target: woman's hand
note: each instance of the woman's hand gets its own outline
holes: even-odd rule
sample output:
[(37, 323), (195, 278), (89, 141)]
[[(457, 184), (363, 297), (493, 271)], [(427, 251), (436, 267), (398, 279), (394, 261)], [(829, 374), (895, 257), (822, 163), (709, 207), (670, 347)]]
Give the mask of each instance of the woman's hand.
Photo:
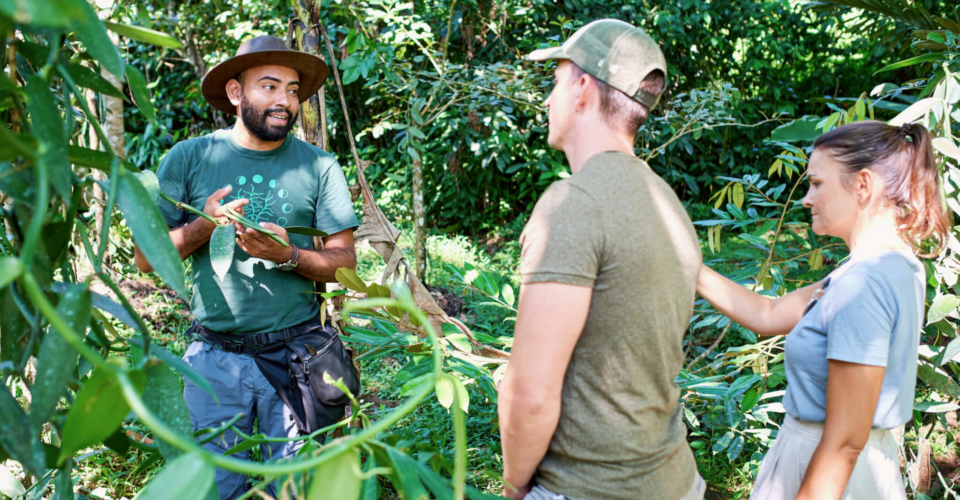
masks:
[(885, 367), (851, 363), (831, 359), (828, 363), (826, 422), (824, 432), (805, 473), (797, 500), (825, 500), (840, 499), (846, 488), (857, 460), (869, 437), (885, 372)]

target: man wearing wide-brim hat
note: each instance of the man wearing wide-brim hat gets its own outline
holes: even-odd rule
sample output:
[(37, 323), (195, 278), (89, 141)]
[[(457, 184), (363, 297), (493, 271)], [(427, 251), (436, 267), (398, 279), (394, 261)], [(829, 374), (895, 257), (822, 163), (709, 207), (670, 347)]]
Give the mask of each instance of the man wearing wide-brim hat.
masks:
[[(353, 231), (358, 225), (343, 172), (334, 156), (289, 134), (298, 115), (300, 103), (316, 93), (327, 76), (327, 65), (317, 56), (290, 50), (279, 37), (261, 36), (243, 42), (236, 55), (211, 69), (202, 81), (202, 96), (216, 109), (238, 117), (232, 128), (177, 143), (163, 159), (158, 171), (161, 190), (174, 199), (198, 208), (226, 224), (226, 207), (239, 211), (289, 244), (284, 246), (261, 232), (236, 224), (236, 250), (222, 279), (213, 271), (209, 243), (215, 224), (182, 211), (165, 200), (158, 205), (170, 229), (170, 236), (183, 258), (192, 257), (193, 292), (190, 306), (196, 319), (184, 360), (212, 383), (218, 401), (187, 377), (183, 395), (195, 429), (217, 427), (237, 414), (244, 414), (235, 426), (250, 435), (256, 417), (259, 431), (269, 436), (293, 437), (301, 433), (299, 421), (249, 353), (283, 337), (317, 329), (319, 305), (312, 294), (315, 282), (331, 282), (338, 267), (356, 268)], [(221, 499), (235, 498), (247, 490), (246, 476), (217, 469), (217, 483)], [(264, 460), (294, 456), (301, 441), (262, 444)], [(292, 226), (311, 227), (326, 233), (322, 249), (314, 248), (311, 236), (289, 233), (283, 228)], [(221, 453), (240, 441), (231, 430), (205, 446)], [(137, 265), (144, 273), (152, 269), (137, 249)], [(247, 451), (232, 456), (245, 458)]]

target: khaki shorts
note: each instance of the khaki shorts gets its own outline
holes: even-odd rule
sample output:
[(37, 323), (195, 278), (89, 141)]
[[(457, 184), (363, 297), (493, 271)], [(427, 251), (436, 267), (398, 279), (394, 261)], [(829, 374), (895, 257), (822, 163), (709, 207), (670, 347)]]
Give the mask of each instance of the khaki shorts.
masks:
[[(808, 466), (823, 434), (823, 424), (801, 422), (787, 415), (774, 443), (764, 458), (759, 470), (755, 487), (751, 495), (751, 500), (791, 500), (796, 497)], [(841, 500), (906, 500), (906, 493), (900, 470), (897, 443), (890, 430), (876, 429), (871, 431), (869, 439), (858, 459)]]
[[(577, 498), (565, 496), (561, 494), (554, 493), (541, 486), (535, 486), (524, 498), (524, 500), (583, 500)], [(705, 494), (706, 484), (699, 474), (696, 474), (694, 481), (689, 491), (682, 497), (677, 500), (702, 500)], [(639, 492), (638, 498), (642, 498), (642, 492)]]

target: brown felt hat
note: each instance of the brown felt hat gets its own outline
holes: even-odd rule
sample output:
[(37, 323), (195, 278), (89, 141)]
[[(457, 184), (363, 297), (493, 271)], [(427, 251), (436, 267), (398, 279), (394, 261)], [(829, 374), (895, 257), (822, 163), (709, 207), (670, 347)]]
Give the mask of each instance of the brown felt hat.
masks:
[(239, 48), (235, 56), (220, 63), (208, 71), (201, 84), (201, 92), (206, 101), (219, 110), (232, 115), (236, 115), (236, 108), (230, 101), (226, 91), (226, 84), (242, 72), (250, 68), (260, 66), (279, 66), (290, 67), (299, 73), (299, 84), (298, 95), (300, 102), (306, 101), (320, 89), (328, 74), (328, 68), (324, 61), (318, 56), (290, 49), (280, 38), (272, 36), (260, 36), (245, 41)]

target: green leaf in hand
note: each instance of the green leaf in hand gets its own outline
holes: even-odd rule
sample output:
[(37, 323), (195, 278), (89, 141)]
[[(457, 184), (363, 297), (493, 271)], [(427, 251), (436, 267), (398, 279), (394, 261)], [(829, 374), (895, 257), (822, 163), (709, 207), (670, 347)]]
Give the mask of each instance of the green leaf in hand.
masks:
[(216, 274), (220, 280), (222, 282), (232, 263), (236, 244), (236, 236), (235, 227), (231, 224), (218, 225), (214, 230), (210, 240), (209, 248), (211, 264)]

